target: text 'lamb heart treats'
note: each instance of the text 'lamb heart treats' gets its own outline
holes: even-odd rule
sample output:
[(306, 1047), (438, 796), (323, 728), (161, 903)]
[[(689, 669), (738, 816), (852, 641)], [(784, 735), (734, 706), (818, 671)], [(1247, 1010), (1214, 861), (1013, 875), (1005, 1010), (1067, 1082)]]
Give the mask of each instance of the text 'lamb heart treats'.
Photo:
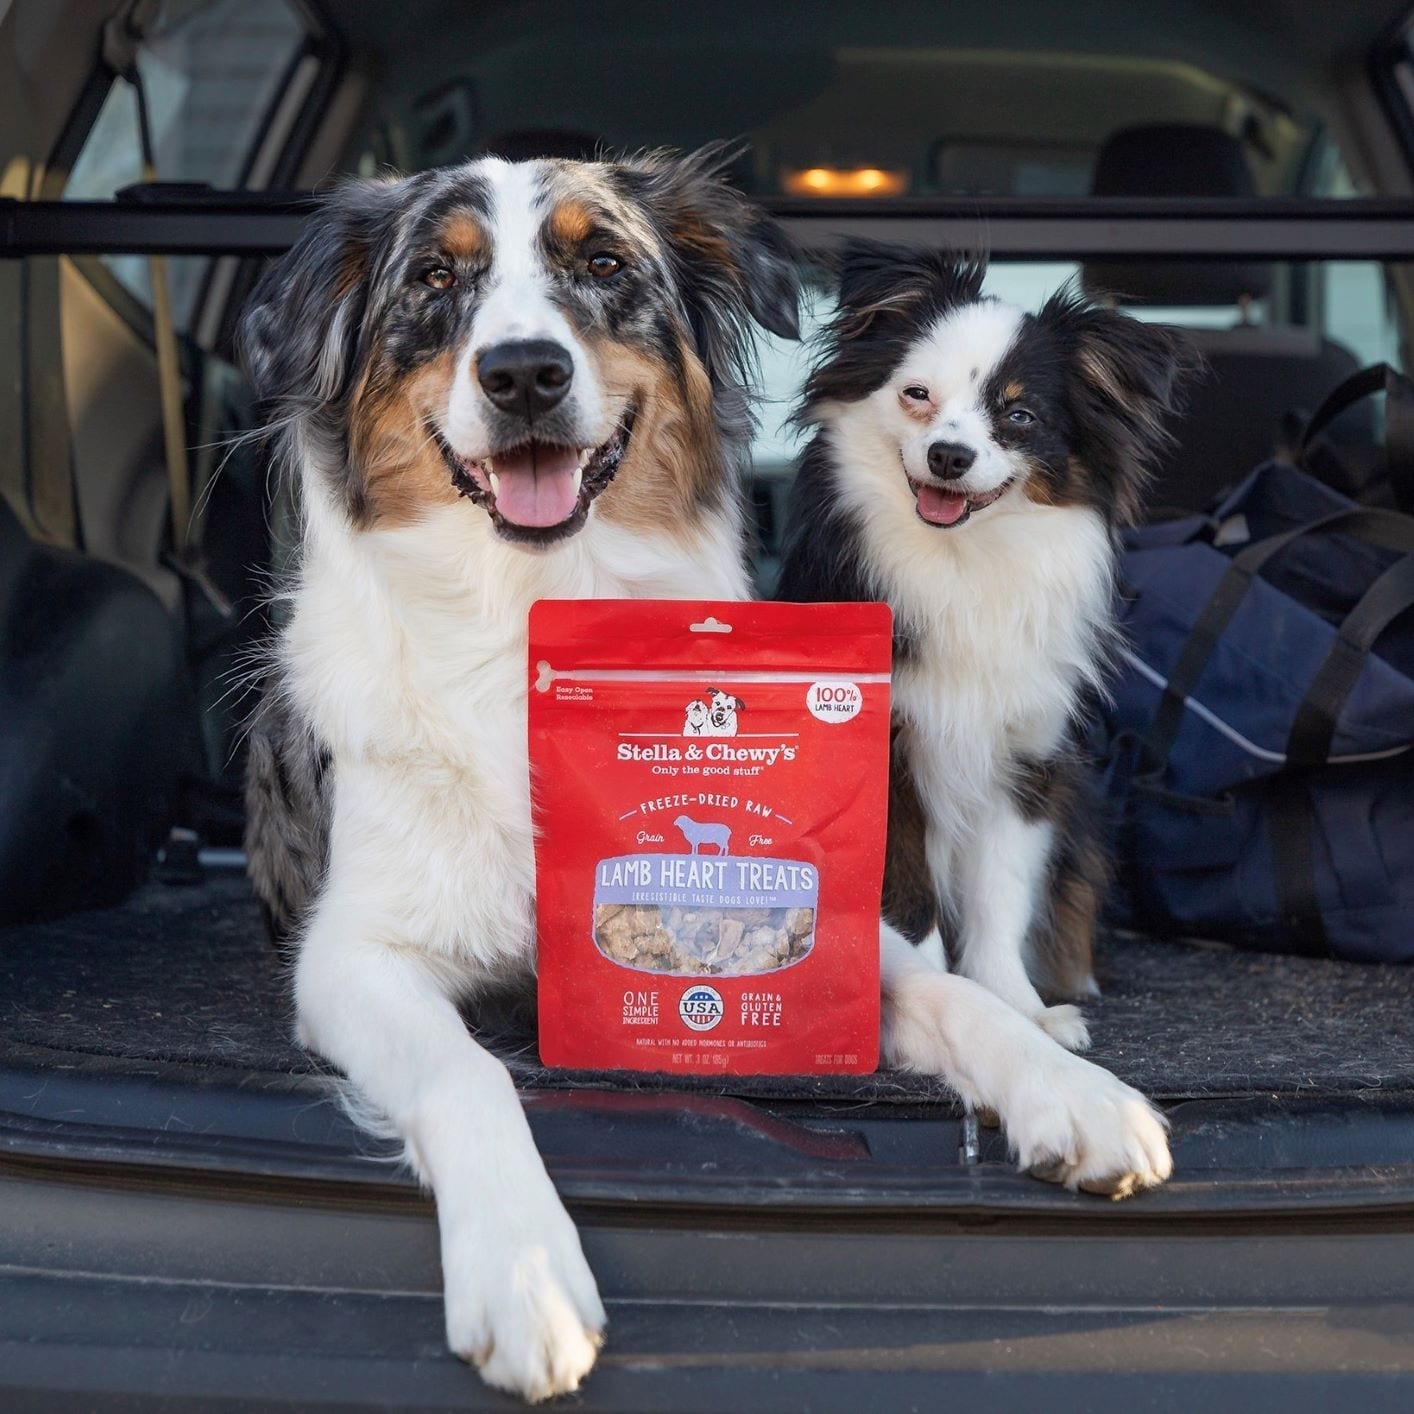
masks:
[(530, 614), (530, 762), (536, 836), (540, 1052), (547, 1065), (687, 1072), (784, 1073), (869, 1072), (877, 1063), (879, 1007), (879, 917), (887, 806), (891, 614), (883, 604), (801, 604), (578, 600), (538, 602)]

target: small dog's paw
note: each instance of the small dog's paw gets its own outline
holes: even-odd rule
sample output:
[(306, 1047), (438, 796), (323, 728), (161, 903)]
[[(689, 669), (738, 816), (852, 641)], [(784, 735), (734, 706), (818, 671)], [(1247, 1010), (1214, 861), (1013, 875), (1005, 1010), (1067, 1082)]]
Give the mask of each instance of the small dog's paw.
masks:
[(476, 1366), (486, 1383), (532, 1402), (575, 1391), (594, 1365), (607, 1317), (572, 1223), (556, 1200), (552, 1221), (543, 1210), (538, 1225), (515, 1222), (501, 1232), (479, 1222), (464, 1232), (442, 1234), (447, 1340), (454, 1353)]
[(1083, 1060), (1068, 1058), (1067, 1066), (1028, 1079), (1023, 1094), (1012, 1104), (1004, 1118), (1008, 1137), (1023, 1169), (1044, 1180), (1118, 1199), (1163, 1183), (1173, 1171), (1165, 1120), (1142, 1095), (1101, 1068)]
[(1084, 1051), (1090, 1046), (1090, 1034), (1082, 1013), (1075, 1005), (1062, 1004), (1045, 1008), (1034, 1017), (1038, 1026), (1062, 1046), (1071, 1051)]

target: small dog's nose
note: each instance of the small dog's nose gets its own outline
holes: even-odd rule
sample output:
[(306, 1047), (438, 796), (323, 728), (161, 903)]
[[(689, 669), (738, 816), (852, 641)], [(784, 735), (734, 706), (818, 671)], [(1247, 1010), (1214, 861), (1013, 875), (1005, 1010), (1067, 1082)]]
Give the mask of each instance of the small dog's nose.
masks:
[(976, 452), (964, 444), (940, 441), (929, 445), (927, 456), (929, 469), (933, 475), (945, 480), (955, 479), (963, 475), (976, 461)]
[(523, 413), (529, 420), (554, 408), (565, 397), (573, 377), (573, 363), (569, 351), (551, 340), (521, 340), (494, 345), (481, 353), (477, 361), (477, 376), (484, 391), (491, 402), (504, 411)]

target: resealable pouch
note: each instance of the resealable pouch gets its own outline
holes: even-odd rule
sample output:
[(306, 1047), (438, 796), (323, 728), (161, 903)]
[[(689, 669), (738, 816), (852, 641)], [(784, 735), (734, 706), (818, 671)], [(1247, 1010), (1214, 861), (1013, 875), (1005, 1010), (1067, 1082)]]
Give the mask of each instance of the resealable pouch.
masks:
[(538, 602), (530, 615), (529, 749), (536, 844), (540, 1052), (547, 1065), (696, 1073), (862, 1073), (877, 1068), (879, 1013), (879, 916), (887, 808), (892, 620), (887, 605), (575, 600)]

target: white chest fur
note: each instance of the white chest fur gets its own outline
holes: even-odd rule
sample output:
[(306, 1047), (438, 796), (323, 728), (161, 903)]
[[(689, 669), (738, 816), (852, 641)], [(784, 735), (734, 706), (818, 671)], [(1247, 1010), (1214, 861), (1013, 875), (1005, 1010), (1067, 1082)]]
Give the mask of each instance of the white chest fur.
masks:
[(527, 614), (537, 598), (746, 598), (747, 586), (732, 526), (725, 516), (694, 541), (630, 534), (593, 520), (574, 540), (540, 553), (502, 544), (481, 511), (466, 505), (437, 510), (415, 527), (355, 533), (324, 509), (312, 508), (302, 575), (282, 649), (291, 693), (334, 757), (334, 803), (326, 894), (376, 936), (496, 971), (525, 966), (533, 956), (533, 856), (526, 742)]
[(908, 729), (912, 759), (934, 819), (948, 818), (952, 831), (969, 831), (979, 814), (989, 809), (1021, 757), (1045, 757), (1059, 745), (1082, 687), (1097, 680), (1111, 613), (1112, 553), (1100, 516), (1086, 509), (1039, 506), (1014, 493), (955, 530), (942, 530), (913, 519), (882, 534), (875, 524), (867, 531), (869, 563), (912, 641), (912, 651), (895, 673), (895, 710)]

